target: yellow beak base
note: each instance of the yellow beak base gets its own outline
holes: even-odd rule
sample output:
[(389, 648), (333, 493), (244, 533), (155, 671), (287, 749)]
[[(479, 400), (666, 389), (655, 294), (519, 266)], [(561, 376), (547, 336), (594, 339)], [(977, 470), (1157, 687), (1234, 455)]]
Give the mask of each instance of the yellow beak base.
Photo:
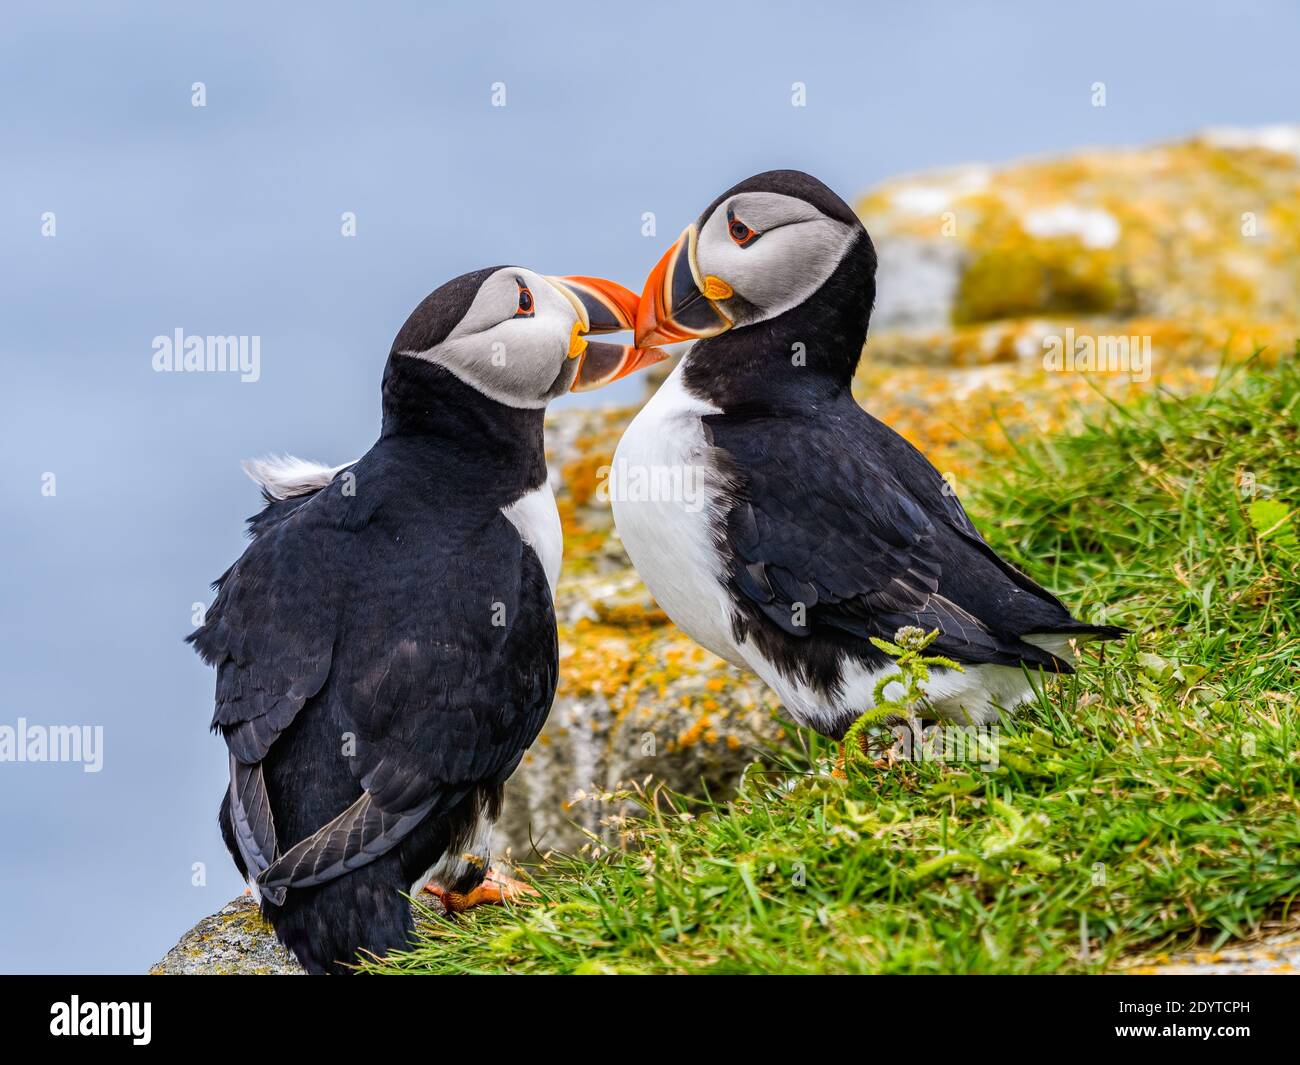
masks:
[(577, 358), (585, 351), (588, 345), (588, 340), (582, 335), (583, 327), (582, 323), (579, 321), (573, 324), (567, 354), (569, 359)]

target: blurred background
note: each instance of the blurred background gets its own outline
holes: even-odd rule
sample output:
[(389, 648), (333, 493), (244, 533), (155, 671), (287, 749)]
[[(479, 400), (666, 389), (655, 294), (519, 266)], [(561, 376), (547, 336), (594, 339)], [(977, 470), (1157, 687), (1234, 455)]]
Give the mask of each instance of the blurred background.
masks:
[[(721, 190), (755, 171), (788, 166), (813, 172), (858, 206), (881, 247), (880, 301), (860, 398), (940, 456), (954, 434), (946, 402), (971, 406), (973, 369), (997, 368), (979, 389), (1045, 417), (1068, 408), (1068, 388), (1036, 403), (1022, 386), (1036, 368), (1043, 335), (1063, 323), (1153, 338), (1158, 374), (1196, 373), (1180, 352), (1286, 336), (1300, 288), (1297, 180), (1300, 8), (1280, 3), (1099, 3), (1049, 10), (1038, 4), (665, 3), (618, 10), (607, 4), (184, 5), (47, 4), (8, 11), (0, 51), (0, 290), (3, 391), (0, 551), (0, 723), (103, 725), (103, 771), (68, 765), (0, 763), (0, 968), (11, 971), (144, 971), (191, 925), (241, 890), (214, 821), (226, 774), (223, 746), (209, 734), (213, 675), (181, 641), (212, 580), (239, 555), (257, 496), (238, 460), (277, 451), (338, 464), (364, 452), (378, 431), (380, 373), (392, 338), (411, 309), (444, 279), (482, 266), (512, 261), (549, 273), (600, 273), (636, 288), (663, 248)], [(260, 336), (260, 376), (154, 373), (152, 339), (184, 333)], [(571, 402), (626, 405), (640, 399), (646, 383), (635, 379)]]

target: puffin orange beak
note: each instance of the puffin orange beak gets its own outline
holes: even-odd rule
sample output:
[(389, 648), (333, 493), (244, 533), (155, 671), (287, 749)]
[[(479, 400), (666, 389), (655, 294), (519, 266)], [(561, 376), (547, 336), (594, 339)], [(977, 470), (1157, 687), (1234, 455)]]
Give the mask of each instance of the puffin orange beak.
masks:
[(581, 356), (582, 361), (570, 390), (574, 392), (590, 391), (668, 358), (669, 353), (659, 348), (646, 348), (602, 342), (589, 342)]
[(634, 329), (640, 300), (635, 293), (621, 285), (602, 278), (583, 276), (547, 278), (572, 301), (579, 314), (579, 321), (575, 324), (569, 347), (569, 357), (581, 360), (571, 388), (575, 392), (590, 391), (669, 357), (668, 353), (658, 348), (587, 341), (585, 335), (619, 332)]
[(731, 328), (732, 321), (716, 303), (733, 295), (729, 285), (717, 277), (701, 277), (696, 260), (697, 226), (692, 223), (667, 251), (648, 276), (636, 315), (635, 337), (638, 345), (670, 344), (717, 335)]

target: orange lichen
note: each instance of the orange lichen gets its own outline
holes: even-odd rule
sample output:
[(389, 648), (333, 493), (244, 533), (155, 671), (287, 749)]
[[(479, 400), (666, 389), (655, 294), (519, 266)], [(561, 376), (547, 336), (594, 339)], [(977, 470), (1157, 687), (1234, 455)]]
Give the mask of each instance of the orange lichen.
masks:
[[(702, 738), (709, 742), (716, 742), (716, 732), (712, 732), (712, 720), (706, 715), (701, 717), (687, 729), (678, 734), (676, 744), (678, 749), (684, 749), (699, 743)], [(710, 734), (714, 735), (712, 740), (706, 740)]]
[(611, 463), (612, 453), (602, 449), (591, 452), (582, 453), (563, 467), (561, 472), (562, 482), (575, 507), (587, 506), (595, 496), (603, 481), (602, 470), (607, 472)]

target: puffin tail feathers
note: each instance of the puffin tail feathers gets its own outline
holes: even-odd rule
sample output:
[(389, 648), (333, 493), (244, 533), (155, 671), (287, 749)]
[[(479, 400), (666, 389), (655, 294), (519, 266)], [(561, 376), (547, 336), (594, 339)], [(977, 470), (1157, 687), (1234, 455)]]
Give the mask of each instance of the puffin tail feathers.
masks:
[(1092, 640), (1096, 639), (1107, 640), (1121, 639), (1130, 634), (1131, 630), (1120, 626), (1104, 624), (1092, 624), (1072, 619), (1070, 622), (1049, 628), (1036, 630), (1035, 635), (1046, 635), (1074, 637), (1081, 640)]
[[(316, 887), (287, 891), (280, 906), (261, 898), (261, 915), (274, 927), (277, 936), (310, 975), (353, 975), (359, 954), (383, 956), (390, 950), (406, 948), (414, 926), (410, 906), (404, 895), (411, 885), (402, 883), (397, 855), (391, 853), (345, 876)], [(230, 808), (230, 789), (226, 789), (219, 812), (219, 822), (224, 840), (242, 877), (250, 876), (238, 842)]]
[(1095, 625), (1071, 619), (1059, 626), (1036, 627), (1034, 632), (1023, 635), (1020, 639), (1040, 654), (1051, 660), (1050, 671), (1065, 674), (1075, 673), (1073, 665), (1076, 656), (1070, 645), (1095, 640), (1106, 640), (1119, 639), (1129, 634), (1130, 630), (1115, 625)]
[(311, 975), (352, 975), (359, 961), (408, 948), (414, 927), (410, 903), (405, 896), (411, 884), (402, 882), (399, 857), (392, 852), (335, 880), (313, 887), (289, 890), (280, 906), (263, 899), (262, 914), (272, 924), (280, 940)]

